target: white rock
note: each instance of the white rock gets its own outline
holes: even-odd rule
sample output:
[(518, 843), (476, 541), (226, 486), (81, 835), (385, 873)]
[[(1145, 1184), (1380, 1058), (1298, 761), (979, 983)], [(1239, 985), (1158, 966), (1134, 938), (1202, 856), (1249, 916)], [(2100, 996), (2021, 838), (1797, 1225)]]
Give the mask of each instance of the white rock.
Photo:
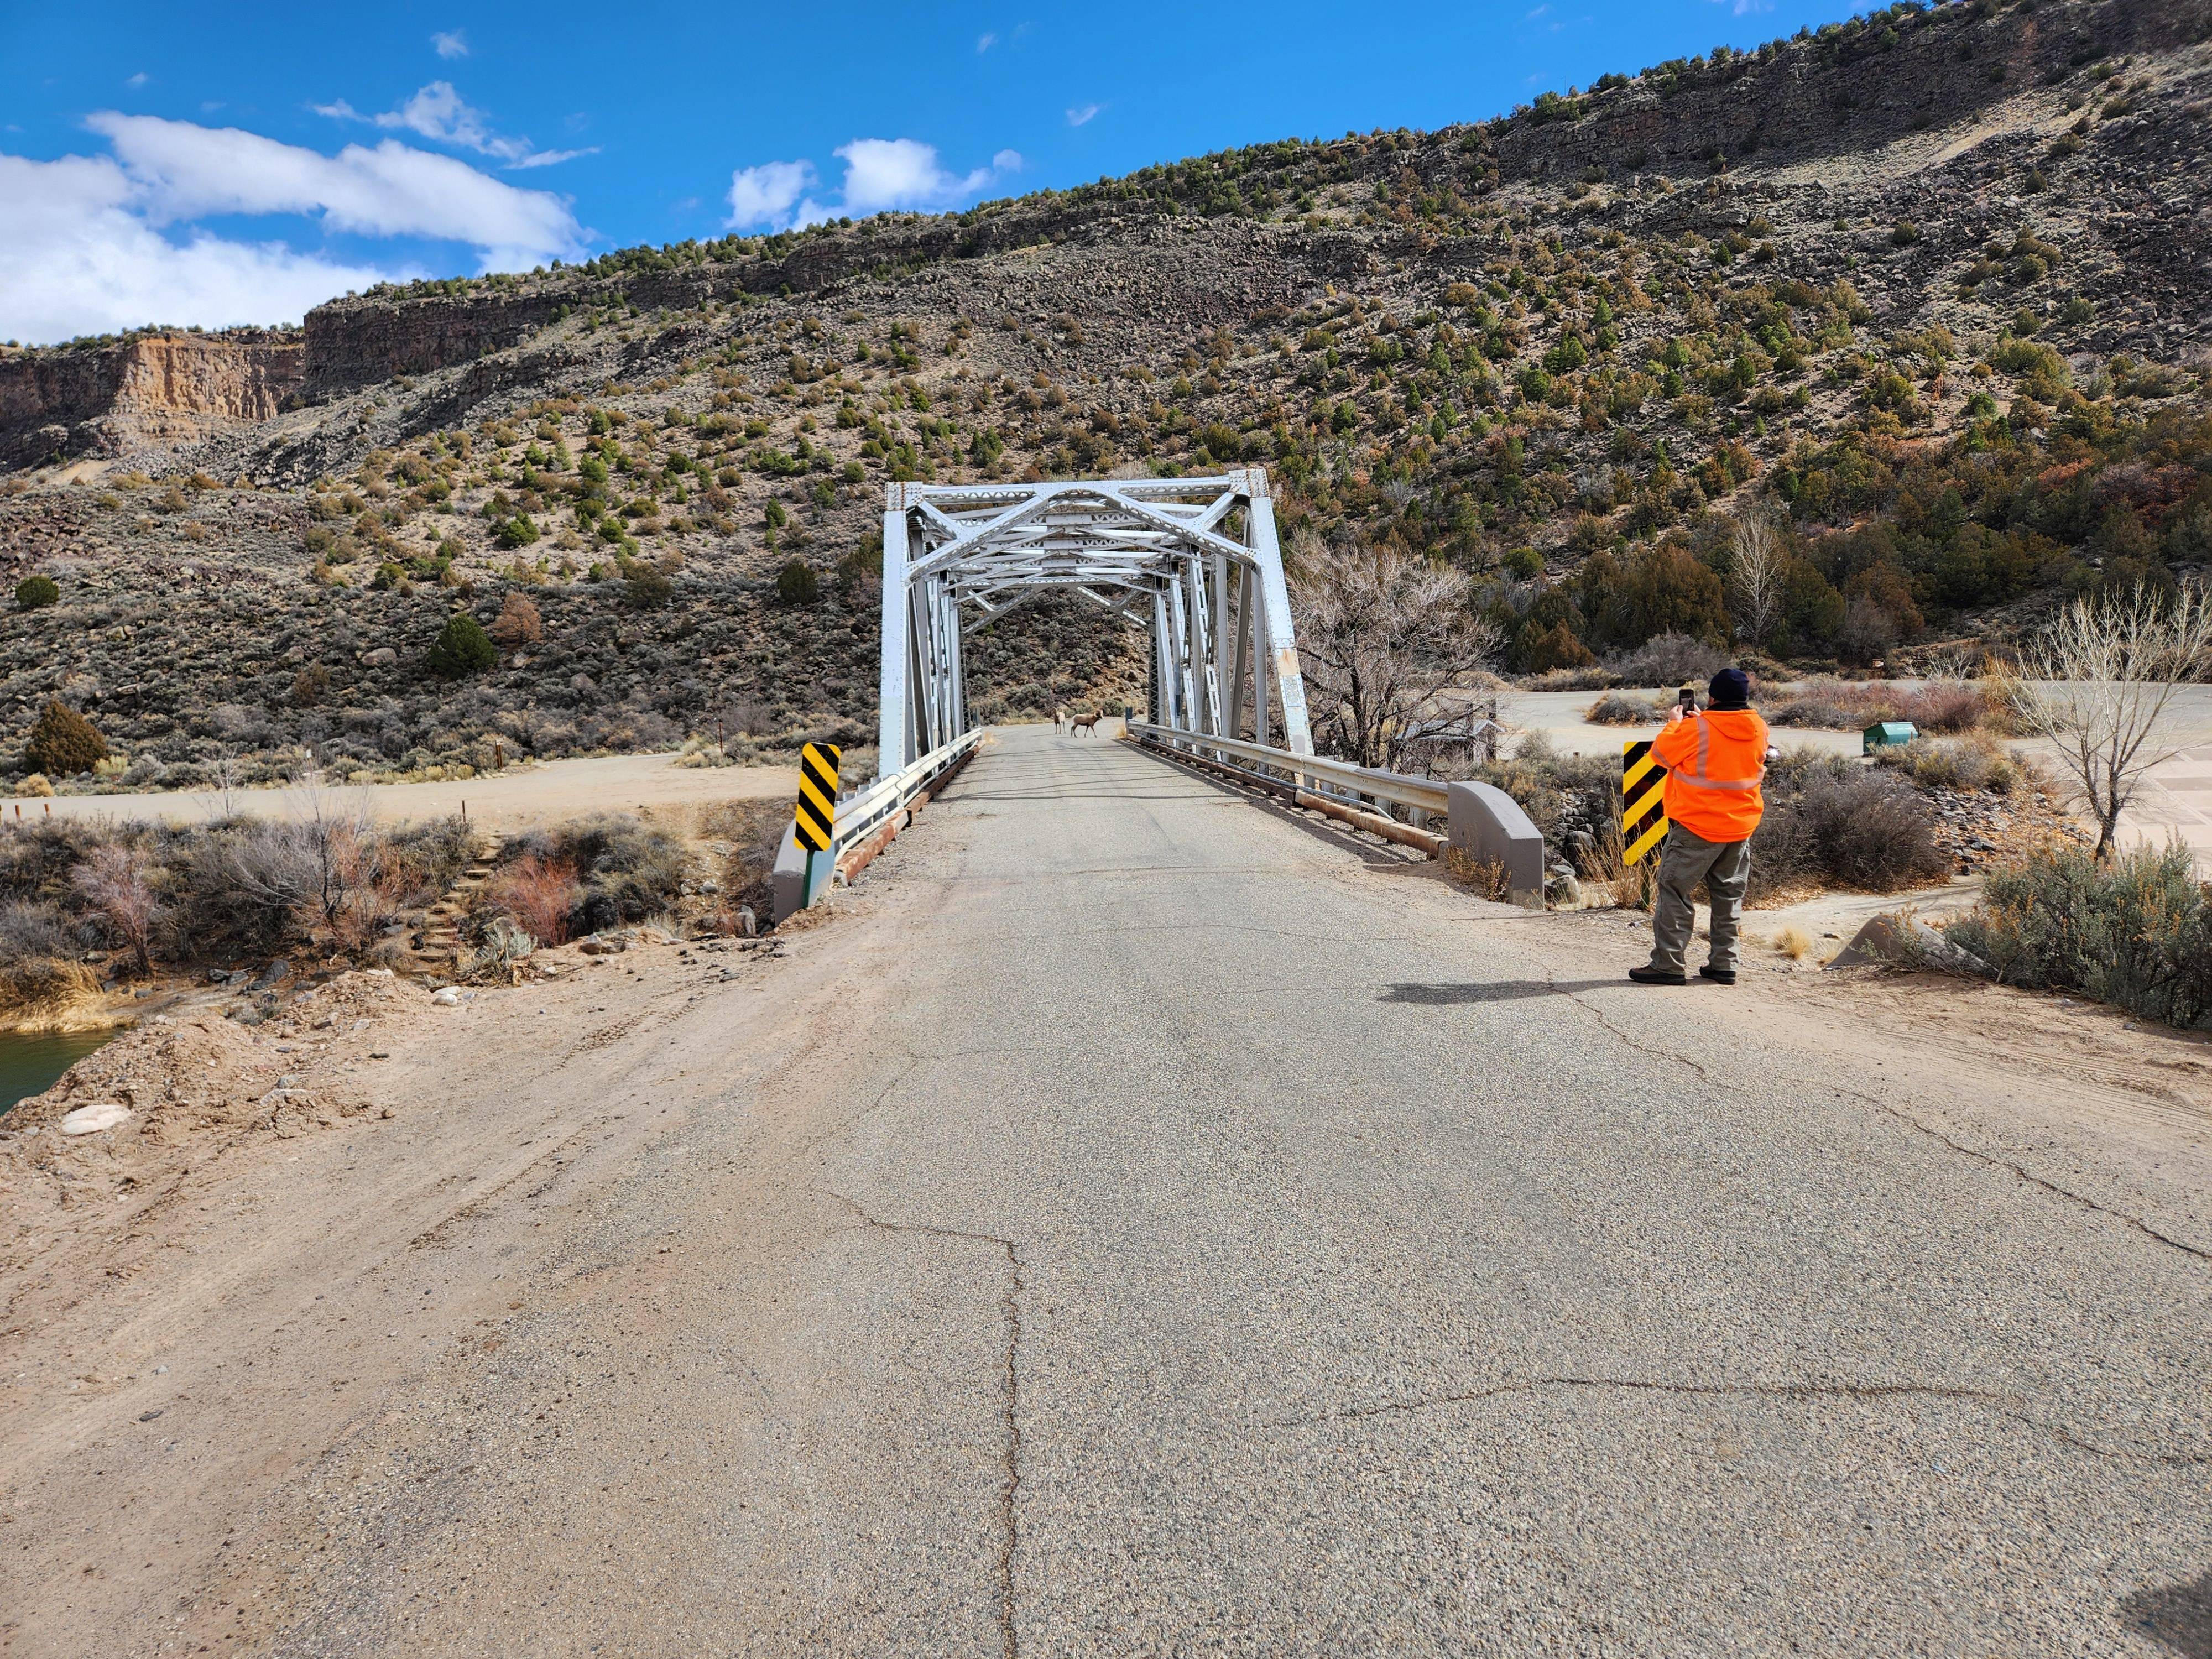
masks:
[(459, 991), (455, 987), (448, 986), (439, 988), (432, 994), (431, 1000), (434, 1006), (454, 1006), (459, 1005), (461, 1000)]
[(68, 1135), (83, 1135), (100, 1132), (119, 1126), (132, 1116), (131, 1108), (119, 1102), (104, 1102), (77, 1108), (64, 1116), (59, 1126), (62, 1133)]

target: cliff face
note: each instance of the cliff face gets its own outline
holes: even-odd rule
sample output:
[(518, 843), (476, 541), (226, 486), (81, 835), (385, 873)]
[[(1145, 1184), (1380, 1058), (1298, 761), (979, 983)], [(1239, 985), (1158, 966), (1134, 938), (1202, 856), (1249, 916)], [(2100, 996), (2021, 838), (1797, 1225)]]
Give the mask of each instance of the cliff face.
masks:
[(27, 465), (66, 453), (72, 447), (74, 430), (81, 424), (109, 411), (122, 379), (124, 349), (35, 356), (14, 356), (0, 360), (0, 465)]
[(1496, 142), (1503, 177), (1541, 179), (1589, 171), (1691, 173), (1753, 161), (1768, 166), (1867, 149), (1933, 125), (1955, 123), (2041, 84), (2052, 84), (2094, 60), (2180, 46), (2212, 33), (2212, 8), (2199, 0), (2157, 6), (2078, 0), (2004, 12), (1964, 6), (1893, 19), (1887, 27), (1790, 42), (1774, 52), (1680, 64), (1583, 101), (1579, 118), (1563, 104), (1521, 117)]
[(257, 423), (272, 418), (304, 383), (305, 352), (300, 339), (258, 334), (248, 337), (211, 335), (153, 336), (95, 349), (0, 359), (0, 463), (20, 465), (70, 454), (119, 455), (143, 447), (197, 441), (228, 427)]

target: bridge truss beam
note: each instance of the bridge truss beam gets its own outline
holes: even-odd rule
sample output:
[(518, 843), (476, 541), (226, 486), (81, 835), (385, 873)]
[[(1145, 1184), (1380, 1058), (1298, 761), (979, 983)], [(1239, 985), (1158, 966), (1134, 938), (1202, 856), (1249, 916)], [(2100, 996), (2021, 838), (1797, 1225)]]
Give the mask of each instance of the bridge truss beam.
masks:
[[(1274, 744), (1300, 755), (1312, 752), (1304, 688), (1266, 471), (1255, 466), (1213, 477), (963, 485), (891, 483), (886, 489), (878, 775), (889, 775), (969, 731), (963, 639), (1044, 589), (1066, 588), (1149, 629), (1152, 722), (1177, 731)], [(1279, 708), (1283, 730), (1271, 737), (1272, 703)]]

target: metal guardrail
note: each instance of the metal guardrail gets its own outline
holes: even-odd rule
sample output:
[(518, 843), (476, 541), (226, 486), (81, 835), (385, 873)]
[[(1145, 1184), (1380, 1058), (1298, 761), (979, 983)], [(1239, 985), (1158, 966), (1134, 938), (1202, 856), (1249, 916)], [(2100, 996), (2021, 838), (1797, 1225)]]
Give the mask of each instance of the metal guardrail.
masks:
[(979, 745), (984, 734), (980, 727), (933, 750), (899, 772), (881, 779), (837, 805), (834, 819), (834, 856), (842, 857), (850, 848), (860, 845)]
[(1222, 737), (1131, 721), (1126, 729), (1139, 741), (1206, 757), (1239, 760), (1268, 775), (1278, 776), (1310, 793), (1393, 804), (1425, 813), (1443, 816), (1449, 811), (1447, 784)]

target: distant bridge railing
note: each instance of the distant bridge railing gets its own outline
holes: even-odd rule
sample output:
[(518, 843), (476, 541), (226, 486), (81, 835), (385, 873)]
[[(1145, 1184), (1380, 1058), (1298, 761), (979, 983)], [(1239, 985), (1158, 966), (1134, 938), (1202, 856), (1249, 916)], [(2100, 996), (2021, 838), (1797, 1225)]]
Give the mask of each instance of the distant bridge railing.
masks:
[(1420, 813), (1443, 817), (1449, 811), (1449, 784), (1236, 739), (1132, 721), (1127, 728), (1139, 742), (1223, 760), (1233, 758), (1267, 779), (1289, 782), (1295, 787), (1344, 797), (1350, 804), (1368, 801), (1394, 805)]
[[(1541, 908), (1546, 880), (1541, 836), (1516, 802), (1492, 785), (1425, 779), (1237, 739), (1133, 721), (1127, 722), (1127, 732), (1139, 744), (1168, 751), (1288, 795), (1293, 801), (1438, 859), (1449, 846), (1462, 848), (1480, 862), (1495, 862), (1504, 873), (1506, 890), (1515, 903)], [(1400, 806), (1416, 816), (1409, 824), (1374, 808)], [(1447, 827), (1443, 835), (1425, 827), (1426, 818), (1440, 819)]]

